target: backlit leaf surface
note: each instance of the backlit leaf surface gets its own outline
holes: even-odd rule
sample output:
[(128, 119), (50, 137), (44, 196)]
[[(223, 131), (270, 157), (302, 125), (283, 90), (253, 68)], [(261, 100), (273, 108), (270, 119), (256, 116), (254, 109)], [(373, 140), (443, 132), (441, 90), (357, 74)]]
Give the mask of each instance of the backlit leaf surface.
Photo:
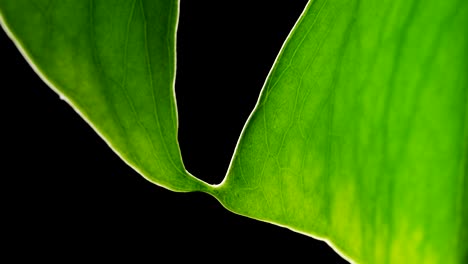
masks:
[(69, 102), (125, 161), (152, 182), (175, 191), (204, 191), (214, 196), (228, 209), (239, 214), (285, 226), (299, 232), (328, 240), (350, 259), (361, 263), (465, 263), (468, 259), (468, 161), (468, 73), (468, 2), (455, 0), (437, 1), (316, 0), (310, 1), (283, 47), (268, 77), (258, 102), (243, 131), (226, 178), (220, 185), (210, 186), (190, 175), (184, 168), (177, 141), (177, 116), (174, 94), (175, 62), (175, 38), (179, 2), (174, 0), (64, 1), (0, 0), (1, 23), (36, 70), (51, 87)]

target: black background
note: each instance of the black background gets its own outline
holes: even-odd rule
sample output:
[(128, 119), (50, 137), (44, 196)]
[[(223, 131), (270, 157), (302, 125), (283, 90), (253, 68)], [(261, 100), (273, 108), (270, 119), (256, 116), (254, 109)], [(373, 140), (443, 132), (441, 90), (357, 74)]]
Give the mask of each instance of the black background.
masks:
[[(2, 194), (3, 239), (8, 243), (8, 250), (18, 260), (31, 257), (38, 259), (59, 260), (79, 259), (88, 260), (130, 260), (145, 259), (149, 262), (158, 262), (166, 256), (175, 261), (185, 260), (219, 262), (215, 256), (223, 255), (224, 259), (273, 261), (286, 256), (292, 264), (300, 261), (315, 263), (346, 263), (324, 243), (280, 227), (239, 216), (226, 210), (213, 198), (201, 193), (184, 194), (171, 192), (151, 184), (125, 165), (75, 112), (39, 79), (5, 34), (0, 32), (0, 43), (2, 122)], [(178, 39), (178, 64), (176, 86), (179, 114), (179, 139), (186, 168), (193, 174), (210, 183), (219, 183), (223, 179), (240, 132), (255, 103), (266, 76), (284, 40), (307, 2), (303, 0), (270, 2), (256, 1), (263, 6), (233, 1), (198, 1), (182, 0)]]

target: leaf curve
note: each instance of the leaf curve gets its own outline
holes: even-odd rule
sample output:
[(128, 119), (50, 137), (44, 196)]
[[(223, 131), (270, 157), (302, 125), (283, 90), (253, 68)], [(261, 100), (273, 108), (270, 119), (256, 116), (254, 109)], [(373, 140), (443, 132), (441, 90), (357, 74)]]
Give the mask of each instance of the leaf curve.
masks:
[(149, 181), (177, 191), (191, 191), (205, 188), (205, 184), (189, 174), (184, 167), (177, 142), (177, 116), (173, 86), (175, 75), (175, 34), (178, 16), (178, 1), (145, 1), (141, 0), (127, 1), (43, 1), (17, 0), (1, 2), (0, 7), (2, 25), (7, 30), (38, 73), (51, 87), (73, 106), (123, 159)]
[(462, 263), (468, 258), (467, 236), (468, 190), (467, 154), (468, 148), (468, 89), (467, 68), (468, 40), (465, 27), (468, 23), (468, 4), (464, 1), (339, 1), (315, 0), (310, 2), (283, 48), (266, 82), (256, 107), (245, 127), (228, 175), (220, 187), (220, 201), (231, 210), (258, 219), (279, 224), (300, 232), (327, 239), (354, 261), (365, 263)]
[[(113, 105), (127, 105), (126, 121), (131, 133), (141, 133), (133, 138), (144, 142), (128, 142), (128, 135), (113, 134), (120, 122), (110, 122), (111, 110), (105, 109), (101, 115), (84, 109), (92, 109), (103, 101), (78, 102), (85, 95), (74, 95), (71, 88), (68, 95), (89, 120), (98, 119), (102, 122), (97, 129), (105, 138), (112, 137), (112, 146), (132, 165), (153, 181), (172, 189), (184, 191), (203, 190), (215, 196), (229, 209), (240, 214), (286, 226), (300, 232), (329, 239), (348, 256), (356, 261), (373, 263), (390, 262), (459, 263), (467, 258), (467, 200), (466, 189), (467, 122), (466, 35), (467, 5), (462, 1), (453, 1), (422, 3), (418, 1), (318, 1), (310, 2), (284, 47), (266, 83), (257, 107), (246, 125), (225, 181), (218, 187), (206, 186), (185, 172), (176, 141), (176, 114), (171, 95), (173, 72), (167, 72), (174, 58), (170, 46), (163, 60), (155, 62), (146, 55), (128, 56), (136, 59), (138, 66), (112, 71), (110, 83), (124, 83), (107, 86), (122, 88), (135, 75), (126, 73), (130, 69), (142, 79), (141, 87), (147, 87), (147, 96), (140, 97), (139, 107), (153, 106), (140, 112), (146, 113), (141, 120), (128, 117), (136, 106), (124, 101)], [(135, 62), (127, 58), (126, 46), (134, 43), (125, 34), (134, 22), (140, 26), (134, 38), (148, 40), (146, 19), (151, 19), (140, 6), (158, 1), (128, 1), (121, 12), (131, 10), (129, 18), (115, 35), (115, 42), (123, 46), (123, 52), (109, 52), (108, 56), (93, 56), (93, 51), (103, 55), (103, 49), (89, 43), (100, 43), (98, 38), (112, 36), (112, 28), (95, 26), (100, 34), (93, 33), (84, 38), (67, 34), (80, 31), (91, 25), (99, 25), (98, 17), (88, 14), (74, 29), (57, 35), (57, 39), (75, 47), (71, 58), (105, 66), (96, 68), (103, 73), (113, 64), (100, 62), (120, 53), (123, 66)], [(12, 30), (7, 13), (14, 13), (15, 4), (4, 0), (0, 7), (2, 23)], [(145, 157), (164, 158), (158, 165), (140, 162), (138, 158), (131, 158), (129, 144)], [(164, 37), (154, 40), (161, 52), (167, 39), (173, 41), (173, 34), (156, 26), (153, 30)], [(153, 97), (154, 75), (164, 79), (163, 96)], [(100, 8), (91, 1), (73, 7), (93, 15)], [(46, 58), (53, 63), (62, 62), (54, 71), (58, 72), (71, 65), (60, 61), (66, 57), (51, 48), (56, 59)], [(37, 36), (19, 31), (13, 34), (30, 39), (18, 42), (27, 50), (28, 43), (34, 43)], [(41, 22), (40, 13), (48, 13), (46, 8), (31, 17), (46, 29), (50, 21)], [(107, 10), (103, 9), (103, 22), (112, 21)], [(92, 79), (93, 72), (78, 71), (79, 75)], [(159, 112), (166, 115), (161, 123), (154, 116)], [(148, 51), (148, 44), (130, 52)], [(177, 21), (166, 17), (167, 28)], [(26, 52), (32, 57), (41, 55), (31, 49)], [(52, 67), (33, 61), (41, 69)], [(65, 86), (58, 80), (50, 80), (54, 85)], [(153, 65), (159, 65), (161, 72), (155, 73)], [(436, 212), (432, 208), (436, 205), (441, 209)], [(76, 49), (85, 53), (77, 56)], [(148, 125), (154, 133), (146, 132)], [(76, 75), (72, 80), (81, 83)], [(162, 98), (160, 105), (153, 102)], [(109, 81), (96, 80), (101, 84)], [(153, 111), (160, 106), (163, 110)], [(139, 132), (132, 131), (139, 126)]]

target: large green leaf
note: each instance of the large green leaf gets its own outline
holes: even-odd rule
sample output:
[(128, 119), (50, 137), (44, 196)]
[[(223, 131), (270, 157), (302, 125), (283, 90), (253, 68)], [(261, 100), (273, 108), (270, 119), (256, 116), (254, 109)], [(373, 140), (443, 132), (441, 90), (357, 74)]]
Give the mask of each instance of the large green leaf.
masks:
[(173, 87), (175, 75), (175, 33), (178, 16), (178, 1), (172, 1), (33, 1), (29, 0), (9, 1), (2, 0), (0, 5), (3, 25), (16, 40), (22, 51), (44, 80), (82, 115), (124, 160), (149, 180), (173, 190), (182, 191), (190, 191), (202, 188), (203, 184), (185, 171), (177, 142), (177, 115)]
[(467, 50), (468, 1), (312, 1), (307, 8), (282, 51), (266, 83), (256, 108), (244, 130), (228, 175), (218, 195), (225, 206), (236, 212), (289, 227), (301, 232), (329, 239), (348, 256), (361, 263), (460, 263), (467, 260), (468, 175), (466, 158), (468, 147), (467, 114), (468, 100)]
[(287, 227), (302, 233), (328, 240), (350, 259), (365, 263), (466, 263), (468, 259), (468, 163), (467, 159), (468, 145), (468, 31), (468, 2), (461, 0), (431, 1), (321, 0), (310, 1), (286, 42), (267, 80), (257, 105), (244, 129), (225, 180), (220, 185), (210, 186), (194, 178), (184, 169), (177, 142), (177, 119), (173, 91), (175, 57), (174, 42), (179, 2), (174, 0), (96, 1), (48, 1), (0, 0), (2, 24), (43, 78), (81, 113), (120, 156), (149, 180), (172, 190), (183, 191), (201, 190), (213, 195), (226, 207), (234, 212)]

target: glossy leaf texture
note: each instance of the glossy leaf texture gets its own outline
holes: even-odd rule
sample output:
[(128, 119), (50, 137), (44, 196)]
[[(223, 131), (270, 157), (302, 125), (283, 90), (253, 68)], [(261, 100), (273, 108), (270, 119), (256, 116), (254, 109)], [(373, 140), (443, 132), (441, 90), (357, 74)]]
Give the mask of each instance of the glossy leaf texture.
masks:
[(468, 2), (461, 0), (436, 1), (318, 0), (310, 1), (283, 47), (267, 79), (258, 102), (243, 131), (225, 179), (220, 185), (210, 186), (191, 176), (183, 166), (177, 141), (177, 115), (173, 93), (175, 58), (175, 35), (178, 11), (178, 0), (97, 1), (46, 1), (0, 0), (1, 22), (43, 78), (72, 104), (124, 160), (152, 182), (177, 191), (204, 191), (214, 196), (229, 210), (246, 216), (284, 226), (302, 233), (327, 240), (351, 260), (361, 263), (465, 263), (468, 259), (468, 114)]

